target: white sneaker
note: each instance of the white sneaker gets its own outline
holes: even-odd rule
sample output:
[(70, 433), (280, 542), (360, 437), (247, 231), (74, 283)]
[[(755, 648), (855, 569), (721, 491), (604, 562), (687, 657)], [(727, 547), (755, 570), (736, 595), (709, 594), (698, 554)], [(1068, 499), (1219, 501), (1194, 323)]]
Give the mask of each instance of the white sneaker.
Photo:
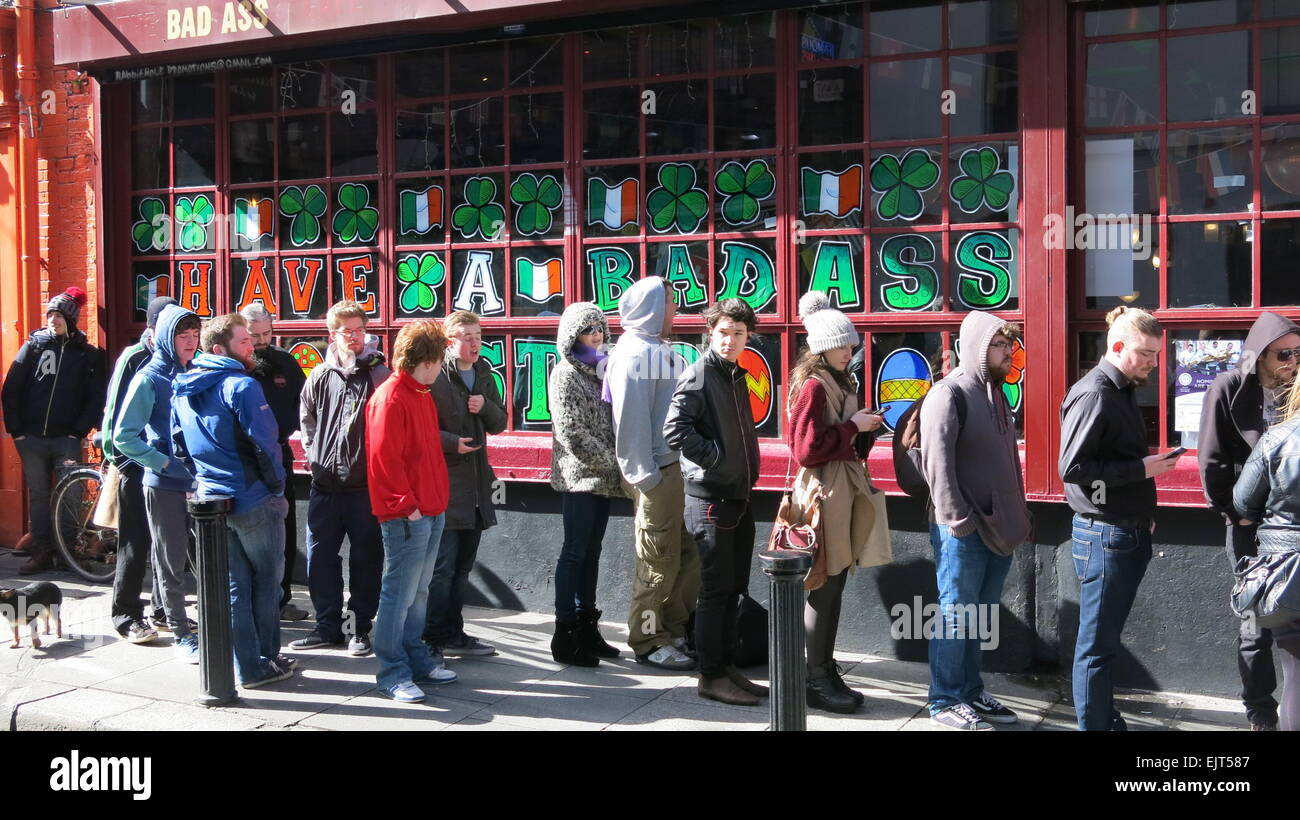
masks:
[(640, 655), (636, 657), (637, 662), (675, 671), (693, 669), (697, 662), (671, 645), (661, 647), (646, 655)]
[(438, 685), (453, 683), (458, 679), (457, 673), (448, 669), (444, 666), (439, 666), (430, 671), (426, 676), (416, 679), (416, 682)]
[(689, 647), (684, 637), (679, 637), (672, 640), (672, 646), (680, 652), (690, 658), (698, 658), (698, 653)]
[(417, 703), (423, 701), (426, 697), (423, 691), (412, 682), (406, 681), (395, 685), (385, 690), (385, 694), (397, 701), (405, 703)]

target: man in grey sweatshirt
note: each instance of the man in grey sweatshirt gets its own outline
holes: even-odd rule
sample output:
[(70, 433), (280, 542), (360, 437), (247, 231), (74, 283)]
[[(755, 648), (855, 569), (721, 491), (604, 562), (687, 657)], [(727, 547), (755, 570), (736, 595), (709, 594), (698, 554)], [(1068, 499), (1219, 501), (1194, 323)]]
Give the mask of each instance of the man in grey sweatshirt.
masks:
[(929, 642), (931, 673), (929, 708), (933, 720), (952, 729), (989, 730), (992, 723), (1015, 723), (1017, 716), (985, 692), (981, 677), (980, 640), (975, 621), (979, 610), (998, 606), (1014, 549), (1029, 537), (1030, 528), (1013, 418), (1000, 386), (1012, 367), (1011, 347), (1020, 329), (988, 313), (973, 311), (961, 323), (962, 365), (933, 386), (920, 408), (922, 469), (930, 489), (930, 528), (943, 621), (942, 634)]
[(677, 453), (666, 444), (663, 430), (678, 377), (686, 365), (663, 338), (670, 332), (676, 308), (674, 294), (661, 277), (647, 277), (630, 286), (618, 303), (623, 334), (608, 358), (604, 395), (612, 403), (616, 458), (627, 490), (636, 504), (635, 531), (635, 577), (629, 622), (629, 643), (639, 662), (676, 670), (693, 668), (695, 660), (686, 653), (686, 624), (695, 606), (701, 579), (697, 547), (684, 522), (684, 484)]

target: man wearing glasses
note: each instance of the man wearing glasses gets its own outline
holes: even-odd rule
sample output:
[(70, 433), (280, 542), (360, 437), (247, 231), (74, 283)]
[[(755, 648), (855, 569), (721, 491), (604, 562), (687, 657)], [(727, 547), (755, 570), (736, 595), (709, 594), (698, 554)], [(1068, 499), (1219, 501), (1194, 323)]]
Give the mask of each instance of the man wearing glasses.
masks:
[(1146, 426), (1134, 393), (1158, 364), (1163, 332), (1154, 317), (1139, 309), (1119, 307), (1108, 313), (1107, 351), (1103, 360), (1070, 388), (1061, 408), (1061, 436), (1058, 468), (1069, 504), (1073, 510), (1072, 555), (1080, 583), (1079, 622), (1073, 670), (1073, 694), (1080, 731), (1125, 731), (1126, 724), (1113, 704), (1112, 666), (1119, 651), (1122, 631), (1151, 557), (1156, 503), (1155, 478), (1174, 468), (1179, 451), (1149, 455)]
[[(1202, 483), (1209, 506), (1222, 516), (1226, 526), (1226, 552), (1233, 567), (1242, 557), (1256, 555), (1256, 525), (1236, 518), (1232, 500), (1234, 483), (1260, 436), (1270, 427), (1280, 421), (1300, 357), (1300, 326), (1276, 313), (1263, 312), (1251, 327), (1236, 369), (1218, 375), (1207, 392), (1202, 407), (1198, 444), (1198, 458)], [(1238, 665), (1242, 683), (1241, 695), (1252, 731), (1276, 731), (1279, 707), (1273, 696), (1277, 682), (1272, 655), (1272, 631), (1258, 628), (1251, 622), (1243, 619), (1238, 642)]]
[[(365, 449), (366, 405), (376, 388), (390, 376), (375, 336), (366, 335), (366, 313), (359, 303), (344, 299), (330, 308), (326, 318), (331, 340), (324, 362), (313, 369), (302, 391), (300, 407), (301, 436), (312, 477), (306, 532), (308, 584), (317, 624), (307, 636), (289, 644), (293, 651), (341, 646), (347, 633), (349, 654), (360, 658), (372, 654), (371, 626), (378, 609), (384, 558), (382, 534), (370, 502)], [(340, 553), (345, 535), (349, 541), (349, 625), (343, 624), (343, 580)]]

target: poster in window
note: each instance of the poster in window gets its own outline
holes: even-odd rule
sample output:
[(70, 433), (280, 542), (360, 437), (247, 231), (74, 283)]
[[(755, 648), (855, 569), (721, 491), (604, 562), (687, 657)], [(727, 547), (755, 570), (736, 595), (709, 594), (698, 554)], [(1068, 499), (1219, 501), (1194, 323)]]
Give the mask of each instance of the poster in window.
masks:
[(1240, 339), (1214, 339), (1174, 340), (1175, 373), (1174, 384), (1174, 429), (1178, 432), (1195, 434), (1199, 432), (1201, 408), (1207, 391), (1216, 377), (1220, 374), (1236, 367), (1242, 353), (1243, 343)]

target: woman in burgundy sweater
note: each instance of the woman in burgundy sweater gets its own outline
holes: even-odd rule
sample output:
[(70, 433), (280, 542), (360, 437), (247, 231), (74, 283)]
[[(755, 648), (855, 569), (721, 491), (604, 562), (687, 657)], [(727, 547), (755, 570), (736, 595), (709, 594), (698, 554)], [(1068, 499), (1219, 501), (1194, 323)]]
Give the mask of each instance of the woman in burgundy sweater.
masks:
[(817, 489), (823, 494), (821, 548), (825, 554), (825, 575), (811, 575), (805, 585), (810, 590), (805, 610), (808, 662), (807, 697), (808, 705), (843, 713), (853, 712), (863, 704), (863, 696), (849, 689), (838, 673), (833, 655), (843, 592), (849, 568), (887, 563), (891, 556), (868, 554), (867, 544), (876, 513), (870, 497), (873, 492), (862, 461), (883, 422), (882, 416), (859, 409), (856, 391), (846, 371), (860, 336), (845, 315), (829, 307), (826, 295), (813, 290), (799, 300), (800, 315), (808, 332), (807, 345), (789, 378), (788, 436), (791, 454), (800, 469), (795, 481), (794, 502), (801, 504)]

